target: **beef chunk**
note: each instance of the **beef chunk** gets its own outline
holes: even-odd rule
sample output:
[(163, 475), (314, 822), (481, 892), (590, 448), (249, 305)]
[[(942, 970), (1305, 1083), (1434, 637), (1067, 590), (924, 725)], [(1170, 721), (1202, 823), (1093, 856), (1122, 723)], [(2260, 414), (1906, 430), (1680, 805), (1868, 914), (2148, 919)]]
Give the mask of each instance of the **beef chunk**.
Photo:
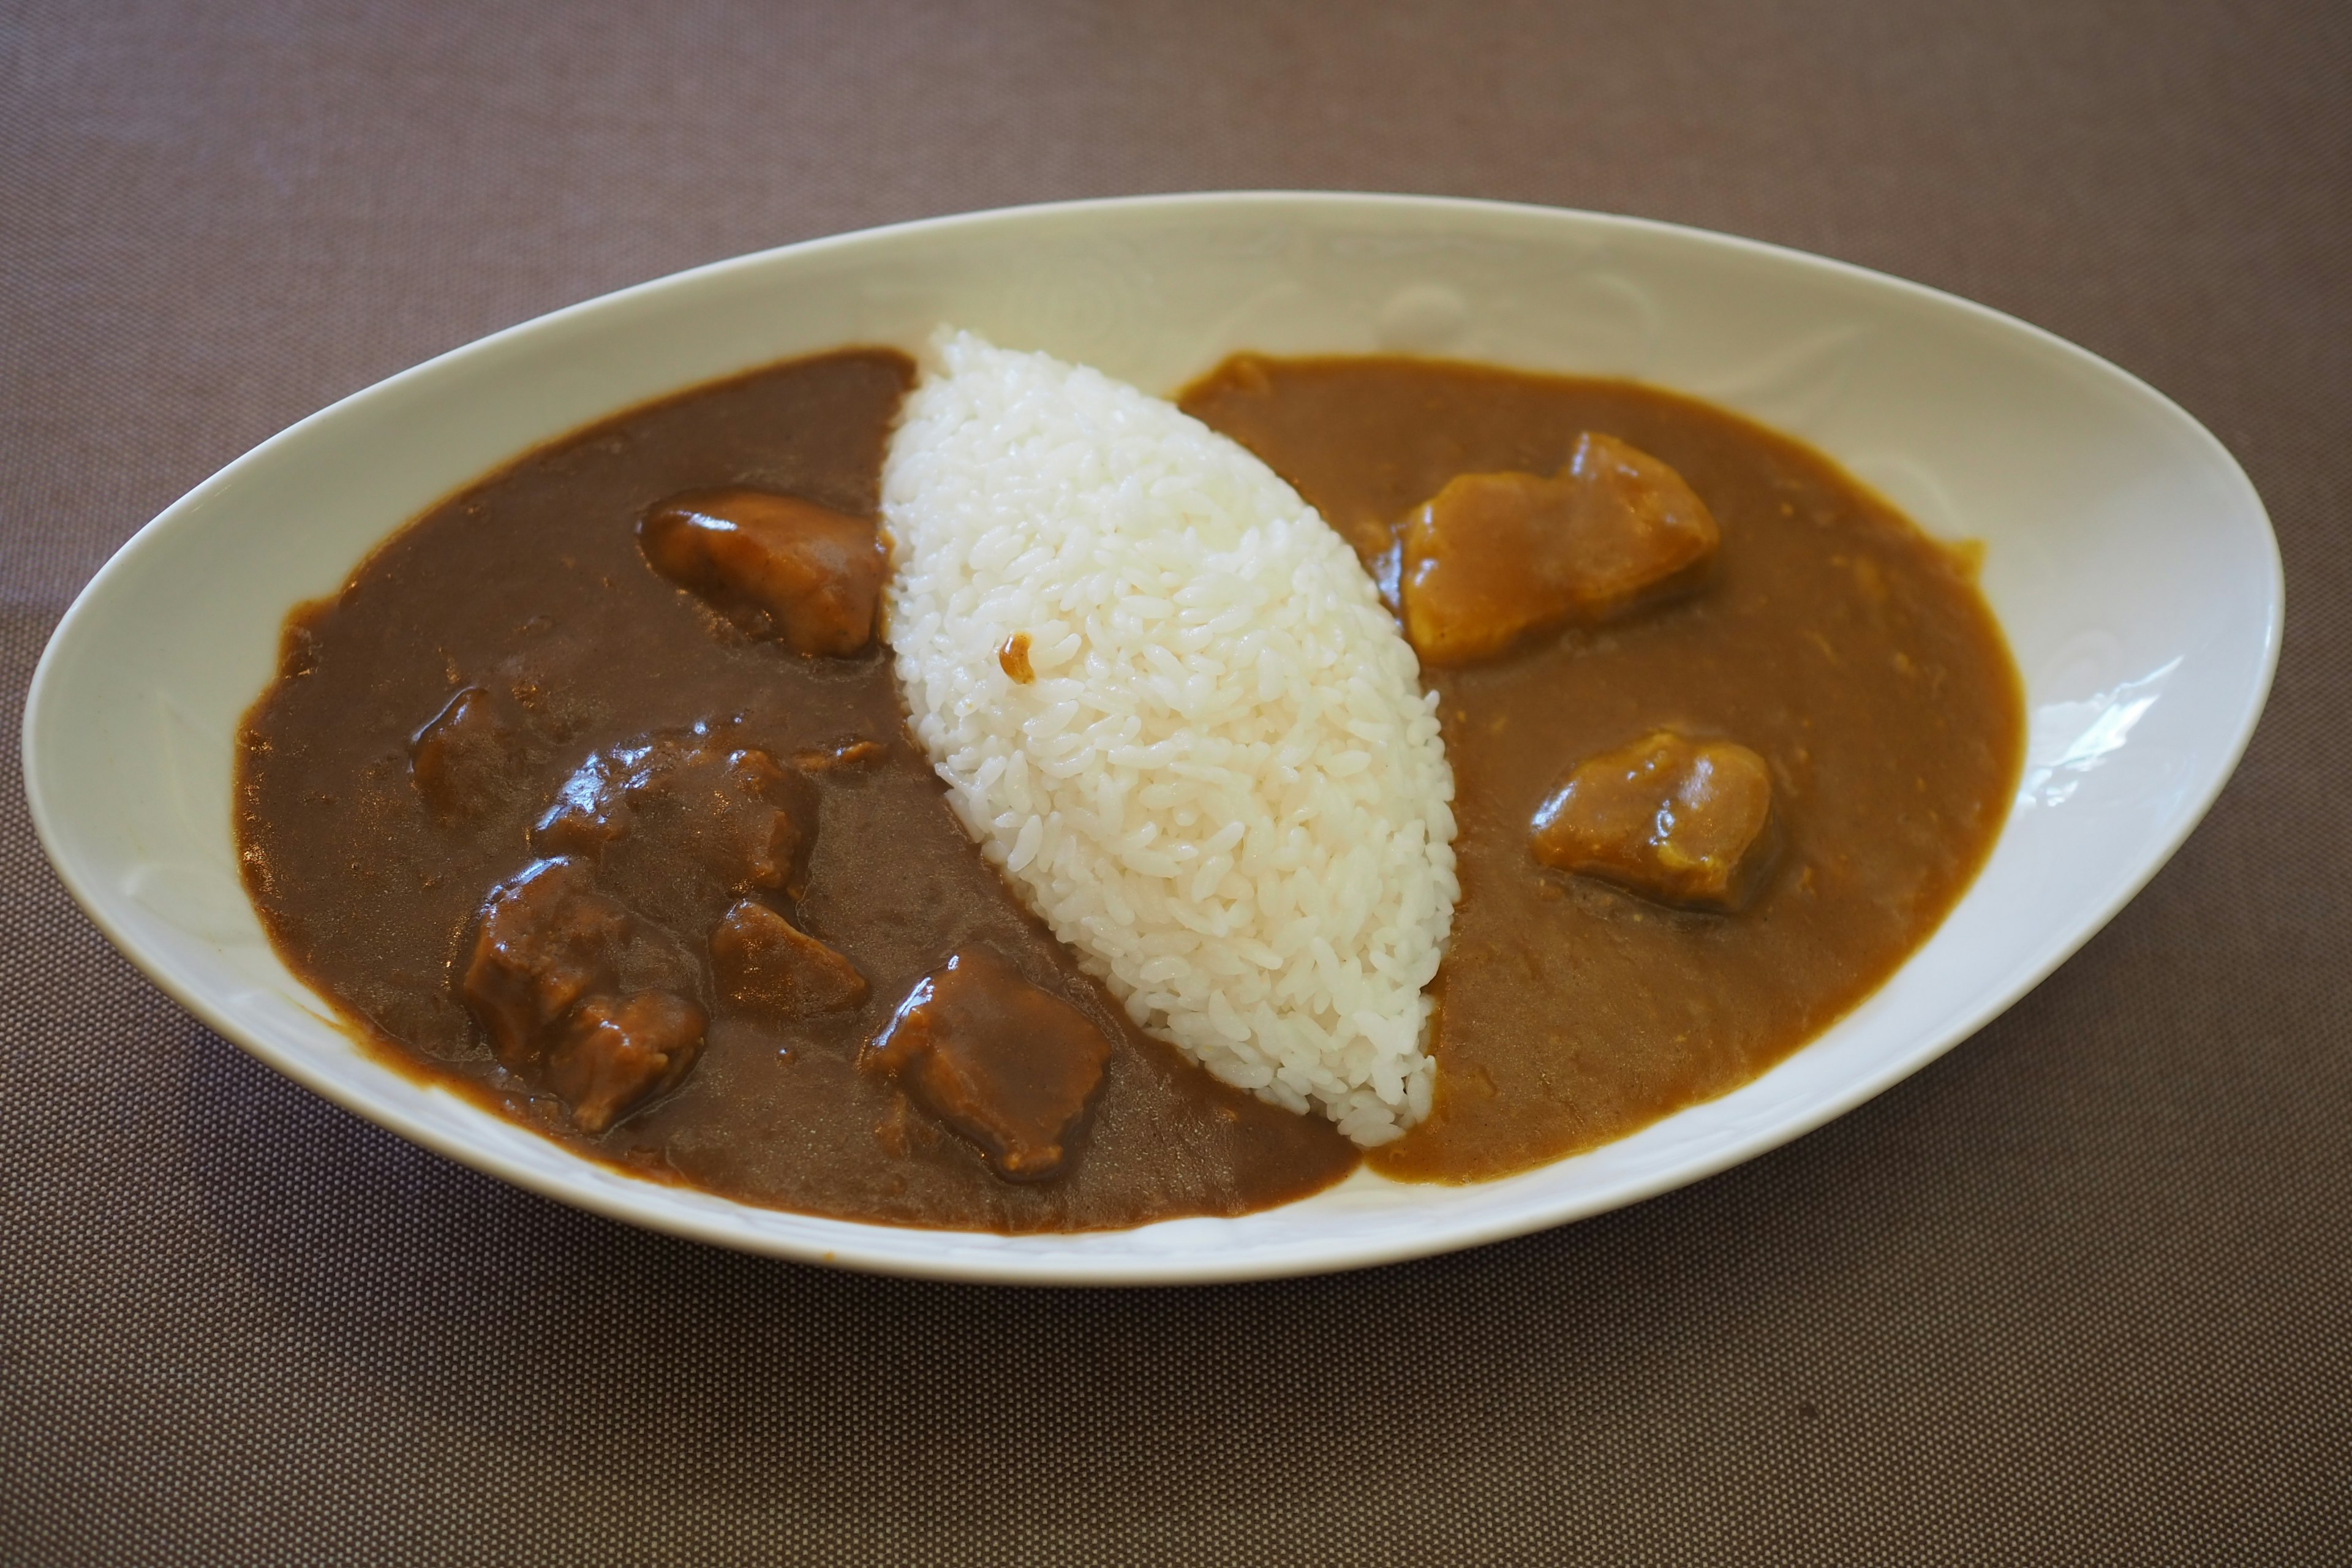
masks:
[(799, 499), (751, 489), (693, 491), (672, 498), (649, 511), (638, 526), (641, 549), (656, 571), (705, 598), (746, 633), (773, 640), (803, 656), (843, 656), (857, 652), (871, 641), (888, 556), (875, 524)]
[(843, 954), (801, 931), (780, 913), (755, 900), (745, 899), (729, 910), (710, 937), (712, 969), (723, 996), (785, 1021), (854, 1007), (866, 999), (868, 988), (865, 978)]
[(1024, 1181), (1051, 1177), (1063, 1169), (1070, 1142), (1099, 1082), (1111, 1047), (1076, 1009), (1027, 983), (1008, 963), (984, 949), (961, 952), (914, 986), (887, 1027), (864, 1049), (860, 1066), (893, 1075), (899, 1086), (940, 1120), (979, 1148), (999, 1177)]
[(602, 856), (617, 842), (630, 840), (639, 862), (698, 868), (725, 894), (739, 896), (757, 889), (797, 891), (817, 817), (814, 786), (799, 771), (785, 769), (765, 752), (730, 746), (723, 727), (707, 723), (593, 754), (574, 772), (533, 830), (532, 844), (539, 853)]
[(631, 926), (627, 910), (595, 890), (593, 867), (580, 858), (558, 858), (536, 861), (490, 892), (478, 921), (472, 951), (461, 984), (462, 998), (489, 1036), (501, 1060), (516, 1070), (532, 1069), (542, 1057), (545, 1032), (589, 993), (612, 989), (617, 982), (619, 950)]
[(1399, 588), (1407, 637), (1428, 666), (1462, 664), (1498, 655), (1524, 637), (1570, 620), (1600, 621), (1685, 580), (1713, 555), (1719, 531), (1705, 504), (1672, 468), (1612, 437), (1590, 432), (1579, 437), (1568, 464), (1551, 479), (1519, 472), (1459, 475), (1406, 521), (1402, 535)]
[(1535, 816), (1531, 846), (1538, 860), (1562, 870), (1598, 877), (1666, 904), (1726, 912), (1745, 905), (1768, 871), (1773, 846), (1771, 775), (1764, 759), (1744, 746), (1661, 731), (1629, 746), (1588, 759), (1572, 769)]
[(502, 712), (489, 690), (471, 685), (458, 691), (413, 738), (410, 753), (414, 784), (432, 814), (445, 819), (475, 816), (514, 792), (519, 770), (518, 731)]
[(554, 800), (533, 826), (530, 837), (532, 847), (543, 855), (598, 856), (608, 844), (626, 834), (635, 823), (625, 784), (635, 769), (646, 763), (654, 750), (652, 743), (617, 746), (588, 756), (557, 790)]
[(500, 1060), (510, 1069), (552, 1090), (566, 1101), (580, 1130), (600, 1133), (646, 1099), (676, 1086), (699, 1052), (706, 1019), (701, 1007), (667, 991), (649, 990), (619, 996), (624, 951), (634, 923), (628, 910), (594, 889), (594, 866), (575, 857), (537, 860), (489, 894), (461, 986), (464, 1001), (488, 1034)]
[(543, 1080), (570, 1105), (575, 1125), (584, 1133), (600, 1133), (644, 1102), (677, 1085), (701, 1050), (707, 1020), (701, 1007), (667, 991), (646, 991), (621, 998), (602, 994), (583, 1000), (567, 1019), (548, 1057)]

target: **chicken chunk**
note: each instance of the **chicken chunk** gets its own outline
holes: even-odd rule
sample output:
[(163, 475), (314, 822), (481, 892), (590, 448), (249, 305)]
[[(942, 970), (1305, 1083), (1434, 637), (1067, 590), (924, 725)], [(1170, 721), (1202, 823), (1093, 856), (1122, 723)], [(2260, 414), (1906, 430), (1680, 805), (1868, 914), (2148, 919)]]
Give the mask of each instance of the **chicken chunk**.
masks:
[(1024, 981), (1008, 963), (983, 949), (959, 952), (912, 989), (888, 1025), (861, 1053), (861, 1067), (891, 1074), (914, 1100), (980, 1149), (997, 1175), (1013, 1181), (1038, 1180), (1059, 1173), (1068, 1156), (1068, 1146), (1102, 1078), (1111, 1047), (1079, 1011)]
[(803, 932), (780, 913), (755, 900), (746, 899), (731, 907), (709, 938), (712, 970), (723, 996), (786, 1021), (854, 1007), (865, 1000), (869, 990), (866, 979), (845, 955)]
[(1725, 741), (1701, 741), (1663, 730), (1626, 747), (1588, 759), (1572, 769), (1535, 816), (1531, 845), (1537, 859), (1558, 869), (1601, 878), (1663, 903), (1726, 913), (1744, 906), (1768, 872), (1773, 850), (1772, 789), (1769, 766), (1754, 751)]
[(803, 657), (855, 654), (871, 642), (888, 556), (875, 524), (794, 497), (741, 489), (688, 492), (649, 510), (639, 525), (640, 548), (657, 573), (704, 597), (746, 633), (776, 640)]
[(542, 1079), (570, 1105), (575, 1127), (587, 1134), (600, 1133), (645, 1102), (675, 1087), (692, 1066), (702, 1047), (707, 1019), (699, 1005), (667, 991), (646, 991), (621, 998), (604, 994), (587, 998), (572, 1013), (549, 1055)]
[(1399, 590), (1407, 637), (1426, 665), (1456, 665), (1494, 657), (1526, 637), (1568, 621), (1601, 621), (1685, 579), (1712, 556), (1720, 539), (1717, 525), (1702, 500), (1672, 468), (1612, 437), (1590, 432), (1579, 437), (1568, 464), (1553, 478), (1509, 472), (1459, 475), (1407, 519), (1402, 531)]
[(535, 1068), (543, 1055), (546, 1031), (590, 993), (612, 989), (617, 983), (620, 948), (632, 924), (627, 910), (594, 889), (594, 869), (586, 860), (562, 857), (536, 861), (491, 891), (479, 919), (461, 988), (462, 999), (488, 1035), (500, 1059), (516, 1071)]

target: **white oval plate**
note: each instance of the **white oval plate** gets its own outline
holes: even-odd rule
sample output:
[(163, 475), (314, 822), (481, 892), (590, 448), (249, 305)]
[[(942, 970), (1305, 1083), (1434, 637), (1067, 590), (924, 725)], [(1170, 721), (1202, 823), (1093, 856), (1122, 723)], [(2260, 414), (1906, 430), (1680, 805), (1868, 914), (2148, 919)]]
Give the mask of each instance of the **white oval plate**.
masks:
[[(2274, 539), (2252, 485), (2213, 437), (2150, 387), (2080, 349), (1988, 309), (1855, 268), (1734, 238), (1625, 218), (1480, 203), (1366, 195), (1237, 194), (1081, 203), (943, 218), (808, 243), (707, 267), (559, 311), (435, 359), (320, 412), (227, 466), (148, 524), (96, 575), (60, 624), (33, 679), (23, 748), (31, 816), (66, 885), (125, 954), (213, 1028), (329, 1099), (429, 1148), (535, 1191), (626, 1221), (756, 1252), (915, 1276), (1024, 1282), (1201, 1281), (1296, 1274), (1402, 1259), (1533, 1231), (1673, 1188), (1779, 1145), (1890, 1086), (1986, 1023), (2071, 954), (2142, 886), (2199, 820), (2236, 763), (2266, 695), (2280, 640), (2283, 588)], [(1169, 391), (1230, 353), (1420, 352), (1549, 371), (1632, 376), (1724, 404), (1822, 447), (1938, 534), (1987, 542), (1983, 582), (2026, 681), (2032, 735), (2021, 791), (1986, 869), (1931, 941), (1856, 1011), (1758, 1080), (1591, 1152), (1478, 1186), (1403, 1185), (1362, 1173), (1313, 1198), (1239, 1219), (1187, 1219), (1112, 1233), (1012, 1237), (866, 1226), (768, 1210), (620, 1175), (367, 1056), (272, 952), (237, 879), (230, 825), (233, 734), (271, 675), (281, 619), (295, 602), (334, 591), (373, 544), (429, 505), (521, 451), (627, 405), (755, 365), (850, 343), (918, 344), (942, 320)]]

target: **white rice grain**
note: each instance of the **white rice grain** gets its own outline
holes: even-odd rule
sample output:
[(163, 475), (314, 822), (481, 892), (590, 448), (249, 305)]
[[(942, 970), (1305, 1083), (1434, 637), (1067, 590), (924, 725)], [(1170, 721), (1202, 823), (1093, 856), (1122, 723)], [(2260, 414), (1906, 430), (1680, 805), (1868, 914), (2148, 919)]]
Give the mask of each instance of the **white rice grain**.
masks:
[[(1350, 548), (1257, 458), (1166, 403), (1093, 371), (943, 331), (933, 366), (908, 399), (883, 471), (883, 511), (895, 545), (887, 632), (915, 727), (973, 837), (1137, 1021), (1223, 1079), (1295, 1110), (1318, 1110), (1360, 1145), (1388, 1142), (1428, 1111), (1433, 1068), (1424, 1047), (1433, 978), (1456, 901), (1451, 773), (1416, 661)], [(1015, 633), (1027, 633), (1033, 683), (1015, 683), (997, 656)]]

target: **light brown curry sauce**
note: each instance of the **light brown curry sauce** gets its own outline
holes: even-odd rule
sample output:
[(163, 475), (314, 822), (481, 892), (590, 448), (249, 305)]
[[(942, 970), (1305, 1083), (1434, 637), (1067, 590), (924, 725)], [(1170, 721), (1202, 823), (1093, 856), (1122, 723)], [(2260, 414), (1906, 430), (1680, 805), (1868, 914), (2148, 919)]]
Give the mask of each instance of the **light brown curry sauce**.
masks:
[[(338, 595), (289, 616), (282, 675), (247, 717), (236, 826), (248, 885), (280, 954), (400, 1067), (450, 1085), (596, 1159), (757, 1204), (884, 1223), (1012, 1231), (1097, 1228), (1265, 1207), (1315, 1192), (1360, 1163), (1335, 1131), (1223, 1086), (1137, 1028), (1018, 901), (955, 823), (904, 718), (885, 652), (808, 658), (753, 636), (649, 567), (635, 526), (669, 498), (739, 487), (871, 518), (884, 440), (911, 370), (901, 355), (858, 350), (786, 363), (629, 411), (517, 459), (388, 539)], [(1440, 989), (1435, 1112), (1371, 1163), (1405, 1179), (1479, 1180), (1601, 1142), (1751, 1079), (1854, 1005), (1927, 937), (1964, 889), (1997, 835), (2022, 751), (2020, 689), (1968, 565), (1809, 449), (1703, 405), (1626, 384), (1533, 377), (1428, 361), (1239, 359), (1187, 390), (1185, 407), (1257, 451), (1370, 557), (1404, 514), (1465, 472), (1553, 472), (1580, 431), (1611, 434), (1679, 469), (1722, 525), (1718, 558), (1684, 592), (1599, 626), (1537, 636), (1493, 661), (1430, 672), (1455, 775), (1462, 895)], [(705, 946), (734, 891), (662, 885), (656, 853), (605, 857), (597, 886), (663, 938), (652, 963), (709, 1026), (691, 1069), (599, 1131), (491, 1050), (460, 986), (486, 899), (546, 854), (532, 826), (583, 761), (700, 724), (812, 782), (806, 886), (762, 897), (852, 963), (868, 987), (830, 1013), (783, 1019), (731, 1004)], [(1531, 858), (1529, 819), (1571, 764), (1664, 727), (1752, 748), (1771, 766), (1780, 850), (1750, 903), (1734, 914), (1678, 912)], [(1108, 1050), (1066, 1156), (1045, 1180), (1009, 1181), (972, 1127), (865, 1069), (900, 1003), (958, 952), (972, 952), (1098, 1031)], [(461, 820), (427, 804), (415, 738), (468, 689), (507, 717), (488, 804)]]
[[(1720, 547), (1705, 577), (1683, 595), (1603, 624), (1540, 637), (1488, 663), (1428, 670), (1455, 778), (1461, 897), (1437, 990), (1433, 1113), (1370, 1163), (1397, 1178), (1465, 1181), (1498, 1176), (1600, 1144), (1752, 1079), (1853, 1008), (1928, 937), (1973, 879), (1997, 837), (2021, 768), (2022, 689), (1967, 551), (1940, 545), (1818, 452), (1704, 403), (1628, 383), (1541, 376), (1412, 359), (1276, 360), (1241, 355), (1185, 390), (1183, 407), (1257, 453), (1371, 560), (1387, 548), (1394, 521), (1464, 472), (1554, 472), (1581, 431), (1604, 432), (1666, 462), (1702, 497), (1720, 527)], [(1770, 874), (1748, 907), (1733, 914), (1676, 911), (1598, 880), (1543, 869), (1529, 854), (1529, 820), (1571, 764), (1663, 728), (1739, 742), (1769, 762), (1783, 843)]]

